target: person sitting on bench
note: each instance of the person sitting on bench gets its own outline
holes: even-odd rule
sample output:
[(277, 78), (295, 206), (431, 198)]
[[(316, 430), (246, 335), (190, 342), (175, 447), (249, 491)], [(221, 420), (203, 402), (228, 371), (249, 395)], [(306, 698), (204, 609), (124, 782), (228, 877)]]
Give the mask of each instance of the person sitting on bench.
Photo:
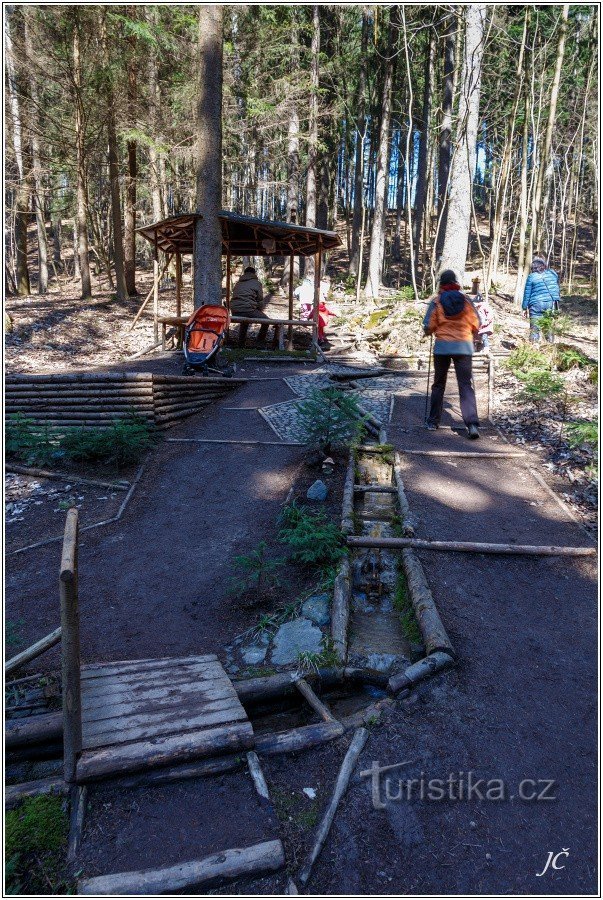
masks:
[[(231, 313), (236, 316), (267, 320), (267, 324), (261, 324), (256, 345), (259, 349), (265, 347), (270, 318), (261, 310), (264, 303), (263, 290), (254, 266), (247, 266), (233, 289), (231, 300)], [(244, 322), (239, 325), (239, 336), (238, 343), (239, 347), (244, 347), (248, 329), (250, 323)], [(277, 338), (275, 327), (275, 344)]]

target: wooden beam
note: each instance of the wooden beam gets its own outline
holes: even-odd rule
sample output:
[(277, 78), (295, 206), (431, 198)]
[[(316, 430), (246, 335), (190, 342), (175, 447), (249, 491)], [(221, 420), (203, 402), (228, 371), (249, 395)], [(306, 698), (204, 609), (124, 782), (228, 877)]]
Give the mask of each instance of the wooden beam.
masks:
[(74, 782), (77, 758), (82, 746), (79, 619), (78, 598), (78, 511), (73, 508), (68, 511), (65, 528), (60, 573), (61, 622), (62, 630), (62, 702), (63, 706), (64, 778), (67, 783)]
[(176, 257), (176, 316), (181, 317), (181, 304), (182, 282), (182, 260), (181, 253), (177, 250)]
[(154, 341), (156, 344), (159, 340), (158, 306), (159, 298), (159, 265), (157, 255), (155, 255), (153, 266), (154, 279), (153, 284), (153, 327)]
[[(294, 261), (295, 257), (293, 252), (291, 252), (289, 258), (290, 271), (289, 272), (289, 298), (288, 311), (289, 319), (293, 321), (293, 305), (294, 283)], [(293, 350), (293, 327), (291, 323), (288, 328), (287, 350)]]
[(231, 298), (231, 254), (230, 249), (228, 247), (226, 257), (226, 307), (230, 312)]
[(61, 628), (59, 627), (52, 632), (12, 658), (5, 663), (5, 676), (9, 675), (19, 668), (37, 657), (58, 643), (61, 639)]
[(315, 255), (314, 260), (315, 264), (314, 281), (313, 317), (312, 320), (313, 326), (312, 341), (315, 346), (318, 346), (318, 319), (319, 311), (320, 287), (321, 249)]
[(77, 893), (87, 895), (122, 895), (141, 894), (145, 895), (168, 894), (194, 887), (215, 885), (239, 877), (264, 874), (278, 870), (285, 865), (284, 849), (280, 840), (262, 842), (246, 848), (229, 849), (201, 859), (182, 863), (169, 867), (111, 874), (78, 881)]
[(414, 538), (378, 538), (349, 536), (347, 540), (348, 546), (355, 547), (378, 548), (397, 550), (411, 548), (419, 550), (463, 552), (509, 555), (556, 556), (565, 557), (575, 557), (594, 556), (597, 552), (596, 547), (590, 547), (523, 545), (471, 542), (423, 540)]

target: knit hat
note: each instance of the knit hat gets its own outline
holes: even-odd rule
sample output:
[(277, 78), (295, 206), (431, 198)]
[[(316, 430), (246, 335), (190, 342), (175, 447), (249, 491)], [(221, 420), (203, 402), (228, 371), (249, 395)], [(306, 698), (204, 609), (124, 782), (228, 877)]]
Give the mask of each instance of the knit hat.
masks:
[(444, 270), (441, 274), (439, 279), (440, 285), (453, 284), (457, 282), (457, 278), (453, 270)]
[(531, 268), (533, 272), (543, 272), (546, 268), (546, 263), (545, 259), (539, 256), (535, 256), (532, 261)]

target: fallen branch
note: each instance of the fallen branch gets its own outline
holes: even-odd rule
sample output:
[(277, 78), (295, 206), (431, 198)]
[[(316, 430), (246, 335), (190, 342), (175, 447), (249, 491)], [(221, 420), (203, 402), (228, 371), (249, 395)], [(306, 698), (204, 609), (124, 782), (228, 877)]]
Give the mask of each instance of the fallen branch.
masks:
[(180, 863), (170, 867), (120, 873), (79, 880), (77, 890), (78, 894), (93, 895), (122, 895), (137, 894), (150, 895), (174, 892), (194, 887), (211, 885), (243, 876), (266, 874), (281, 869), (285, 862), (284, 850), (280, 839), (261, 843), (245, 848), (229, 849), (198, 860)]
[(597, 551), (595, 547), (586, 547), (522, 545), (452, 541), (435, 541), (412, 538), (383, 538), (357, 537), (347, 537), (347, 545), (353, 547), (378, 548), (397, 550), (408, 548), (423, 550), (450, 552), (462, 552), (490, 554), (576, 557), (595, 556)]
[(330, 830), (339, 804), (347, 789), (349, 781), (357, 762), (369, 736), (368, 730), (363, 727), (356, 731), (347, 752), (340, 769), (331, 801), (317, 832), (314, 845), (307, 858), (297, 878), (302, 885), (306, 885), (309, 880), (313, 866), (323, 847)]
[(259, 759), (255, 751), (248, 751), (246, 757), (249, 771), (258, 795), (268, 801), (270, 800), (268, 788), (260, 763)]
[(49, 634), (10, 659), (5, 664), (5, 677), (10, 675), (19, 668), (37, 657), (58, 643), (61, 638), (61, 626)]

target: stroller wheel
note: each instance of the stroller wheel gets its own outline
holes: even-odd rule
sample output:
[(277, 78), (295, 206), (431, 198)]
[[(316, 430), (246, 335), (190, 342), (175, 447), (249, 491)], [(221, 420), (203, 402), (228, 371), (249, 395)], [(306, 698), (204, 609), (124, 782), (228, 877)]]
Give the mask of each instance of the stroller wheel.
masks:
[(188, 364), (185, 364), (182, 371), (183, 375), (188, 376), (194, 376), (195, 372), (194, 368)]

